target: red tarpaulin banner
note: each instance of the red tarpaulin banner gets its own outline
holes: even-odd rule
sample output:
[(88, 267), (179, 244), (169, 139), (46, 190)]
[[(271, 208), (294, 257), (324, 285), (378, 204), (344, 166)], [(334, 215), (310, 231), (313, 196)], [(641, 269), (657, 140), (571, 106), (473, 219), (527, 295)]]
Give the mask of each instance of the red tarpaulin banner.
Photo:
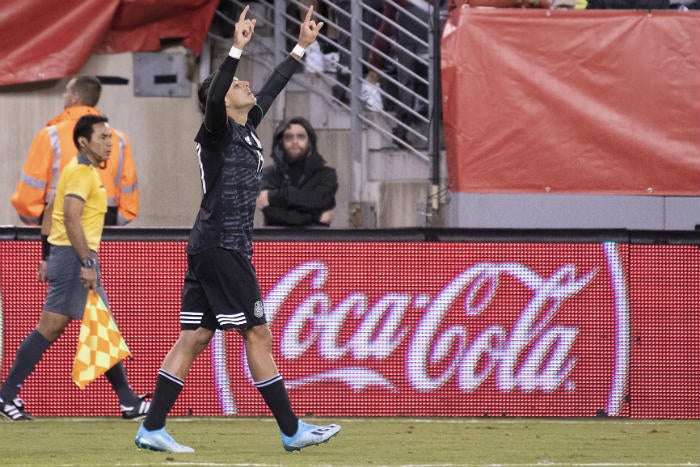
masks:
[(581, 193), (631, 195), (663, 195), (696, 196), (700, 194), (700, 16), (697, 12), (637, 11), (584, 11), (459, 8), (452, 11), (442, 38), (442, 77), (445, 133), (450, 187), (455, 192), (505, 193)]
[(84, 0), (7, 0), (0, 6), (0, 56), (4, 57), (0, 64), (0, 85), (5, 85), (61, 78), (77, 73), (93, 53), (114, 53), (136, 51), (156, 51), (162, 48), (162, 43), (182, 45), (196, 54), (200, 52), (219, 0), (216, 0)]

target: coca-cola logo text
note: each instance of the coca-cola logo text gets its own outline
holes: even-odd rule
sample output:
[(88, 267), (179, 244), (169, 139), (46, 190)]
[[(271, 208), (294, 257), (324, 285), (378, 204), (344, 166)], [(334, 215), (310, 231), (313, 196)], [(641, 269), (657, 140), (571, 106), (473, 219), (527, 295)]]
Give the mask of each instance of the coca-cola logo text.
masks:
[[(455, 378), (458, 389), (465, 392), (476, 390), (489, 375), (495, 374), (498, 389), (507, 392), (515, 389), (553, 391), (565, 382), (575, 363), (575, 358), (569, 354), (578, 332), (575, 326), (552, 325), (552, 321), (562, 304), (586, 286), (596, 273), (596, 269), (580, 274), (574, 265), (565, 264), (548, 277), (543, 277), (524, 265), (513, 263), (484, 263), (473, 265), (458, 275), (435, 296), (389, 292), (372, 303), (363, 292), (352, 292), (334, 306), (324, 288), (329, 272), (325, 264), (318, 261), (309, 261), (293, 269), (278, 282), (265, 299), (267, 316), (271, 321), (285, 304), (288, 297), (301, 282), (308, 280), (313, 291), (294, 309), (284, 326), (280, 342), (280, 351), (285, 359), (295, 359), (314, 348), (322, 358), (329, 360), (351, 357), (358, 364), (286, 382), (291, 387), (336, 379), (340, 379), (354, 389), (362, 389), (373, 384), (392, 389), (392, 384), (383, 374), (361, 364), (369, 358), (383, 359), (391, 356), (405, 339), (410, 340), (406, 357), (407, 380), (417, 391), (433, 391)], [(489, 326), (470, 339), (469, 318), (486, 313), (499, 288), (503, 275), (515, 278), (533, 294), (509, 330), (499, 323)], [(351, 314), (362, 319), (349, 340), (341, 346), (338, 342), (340, 328)], [(457, 307), (464, 318), (464, 323), (439, 330), (444, 317)], [(431, 376), (426, 368), (429, 363), (449, 356), (453, 358), (439, 375)], [(402, 323), (408, 309), (422, 314), (416, 329), (408, 329)], [(308, 325), (311, 330), (302, 336), (301, 331)]]

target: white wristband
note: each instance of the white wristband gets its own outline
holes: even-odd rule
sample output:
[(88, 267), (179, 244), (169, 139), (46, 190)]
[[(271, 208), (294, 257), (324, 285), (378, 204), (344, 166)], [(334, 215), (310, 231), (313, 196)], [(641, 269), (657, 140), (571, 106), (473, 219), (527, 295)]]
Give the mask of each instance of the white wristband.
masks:
[(234, 46), (230, 48), (230, 50), (228, 55), (233, 58), (236, 59), (240, 59), (241, 56), (243, 51), (242, 49), (239, 49)]
[(296, 44), (292, 51), (293, 54), (295, 54), (300, 57), (303, 57), (305, 53), (305, 48), (298, 44)]

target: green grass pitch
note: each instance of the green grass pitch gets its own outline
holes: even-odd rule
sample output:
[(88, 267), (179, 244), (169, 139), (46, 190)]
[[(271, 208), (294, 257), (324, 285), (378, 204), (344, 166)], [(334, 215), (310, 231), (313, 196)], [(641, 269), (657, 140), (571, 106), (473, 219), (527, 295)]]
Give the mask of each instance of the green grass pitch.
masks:
[(174, 418), (168, 419), (168, 430), (178, 442), (195, 448), (195, 454), (169, 454), (138, 450), (133, 442), (138, 423), (114, 418), (41, 418), (31, 422), (0, 422), (0, 465), (36, 467), (57, 466), (171, 466), (254, 467), (269, 466), (340, 467), (363, 466), (382, 467), (454, 467), (458, 466), (523, 467), (528, 466), (621, 467), (626, 466), (651, 467), (698, 466), (700, 461), (700, 426), (697, 420), (561, 419), (491, 418), (363, 418), (307, 419), (315, 423), (339, 423), (344, 428), (339, 435), (326, 444), (305, 449), (297, 453), (283, 451), (274, 419), (268, 418)]

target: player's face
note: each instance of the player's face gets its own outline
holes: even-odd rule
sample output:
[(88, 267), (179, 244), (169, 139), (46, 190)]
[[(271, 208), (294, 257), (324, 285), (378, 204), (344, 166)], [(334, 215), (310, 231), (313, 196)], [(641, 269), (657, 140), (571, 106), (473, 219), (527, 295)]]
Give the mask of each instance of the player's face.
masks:
[(83, 149), (85, 153), (94, 158), (97, 165), (108, 160), (111, 150), (112, 145), (111, 134), (111, 127), (105, 122), (101, 122), (93, 125), (93, 132), (90, 140)]
[(252, 107), (256, 102), (256, 98), (250, 88), (250, 83), (247, 81), (241, 81), (236, 78), (234, 78), (226, 96), (227, 104), (234, 108), (239, 108)]
[(306, 155), (309, 149), (309, 137), (304, 127), (299, 124), (291, 124), (283, 133), (282, 140), (283, 148), (289, 158), (294, 159)]

